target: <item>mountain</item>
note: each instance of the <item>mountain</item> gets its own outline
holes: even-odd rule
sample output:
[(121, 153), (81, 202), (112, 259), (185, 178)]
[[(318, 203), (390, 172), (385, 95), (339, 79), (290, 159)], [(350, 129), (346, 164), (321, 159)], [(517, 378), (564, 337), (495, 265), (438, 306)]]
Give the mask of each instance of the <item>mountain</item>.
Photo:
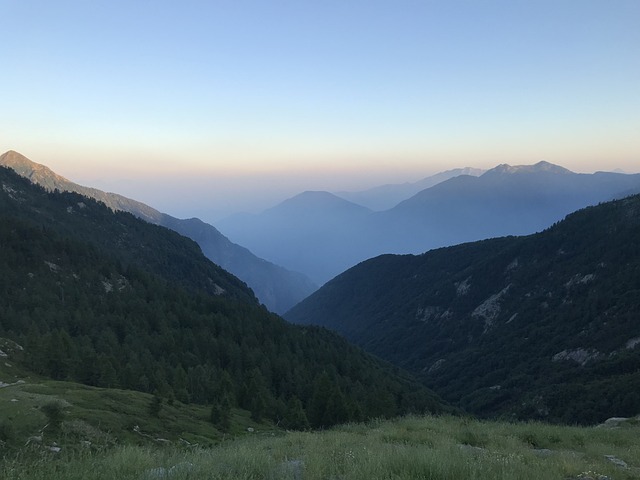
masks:
[(339, 192), (335, 194), (340, 197), (357, 204), (362, 205), (374, 211), (383, 211), (392, 208), (402, 201), (406, 200), (421, 191), (451, 178), (461, 175), (479, 176), (486, 170), (468, 167), (444, 171), (415, 182), (408, 182), (400, 184), (387, 184), (371, 188), (363, 191), (351, 192)]
[(250, 288), (205, 257), (195, 242), (163, 227), (147, 223), (126, 212), (114, 211), (93, 199), (70, 192), (49, 192), (3, 166), (0, 170), (0, 337), (20, 344), (24, 351), (24, 366), (39, 375), (56, 380), (68, 380), (106, 388), (119, 388), (156, 394), (170, 401), (214, 405), (220, 413), (234, 406), (249, 410), (256, 421), (263, 419), (304, 428), (307, 417), (312, 427), (321, 427), (357, 419), (400, 414), (411, 411), (439, 411), (447, 408), (437, 397), (400, 370), (372, 357), (325, 329), (292, 326), (257, 303)]
[(283, 266), (296, 265), (298, 271), (304, 271), (314, 282), (322, 283), (351, 264), (352, 258), (367, 254), (358, 240), (366, 227), (366, 221), (372, 212), (366, 208), (348, 201), (328, 192), (320, 191), (307, 191), (285, 201), (280, 204), (257, 215), (246, 214), (233, 216), (217, 223), (217, 227), (236, 242), (243, 244), (259, 255)]
[(543, 230), (575, 210), (640, 191), (640, 175), (627, 175), (599, 172), (592, 174), (578, 174), (547, 162), (540, 162), (534, 165), (517, 166), (499, 165), (478, 177), (458, 176), (423, 191), (385, 212), (380, 213), (377, 220), (380, 230), (390, 232), (406, 232), (403, 236), (392, 236), (386, 240), (389, 253), (420, 253), (428, 248), (432, 248), (506, 235), (521, 235), (534, 233)]
[(243, 244), (262, 257), (296, 271), (301, 271), (320, 284), (359, 262), (384, 253), (421, 253), (430, 249), (499, 236), (531, 234), (543, 230), (575, 210), (640, 191), (640, 174), (630, 175), (611, 173), (578, 174), (547, 162), (540, 162), (534, 165), (515, 166), (500, 165), (479, 176), (458, 175), (423, 190), (387, 211), (375, 212), (325, 192), (306, 192), (258, 215), (239, 216), (217, 224), (218, 228), (233, 241)]
[(421, 255), (384, 255), (364, 262), (339, 275), (284, 316), (293, 323), (320, 325), (335, 330), (367, 350), (420, 376), (429, 386), (446, 399), (478, 415), (532, 418), (571, 423), (595, 423), (611, 416), (630, 416), (640, 412), (640, 269), (640, 195), (579, 210), (543, 232), (527, 236), (498, 238), (433, 250)]
[(0, 165), (11, 168), (21, 175), (51, 191), (55, 190), (75, 192), (102, 202), (113, 210), (129, 212), (150, 223), (167, 227), (196, 241), (209, 259), (245, 281), (254, 291), (257, 297), (271, 310), (277, 313), (282, 313), (317, 289), (316, 285), (303, 274), (289, 271), (279, 266), (259, 258), (245, 248), (233, 243), (212, 226), (197, 219), (179, 219), (160, 212), (145, 204), (114, 193), (109, 193), (76, 184), (55, 173), (45, 166), (31, 161), (17, 152), (9, 151), (0, 156)]

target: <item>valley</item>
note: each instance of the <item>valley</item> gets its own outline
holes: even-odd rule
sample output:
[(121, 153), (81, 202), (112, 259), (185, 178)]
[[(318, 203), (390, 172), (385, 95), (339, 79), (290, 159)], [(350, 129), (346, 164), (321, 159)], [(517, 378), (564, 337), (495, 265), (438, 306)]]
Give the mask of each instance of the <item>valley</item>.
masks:
[[(267, 310), (248, 285), (205, 257), (213, 257), (228, 248), (215, 228), (196, 219), (178, 220), (114, 194), (86, 190), (20, 157), (23, 172), (1, 168), (0, 350), (5, 361), (0, 368), (0, 402), (5, 405), (0, 423), (1, 470), (10, 478), (81, 478), (94, 463), (106, 462), (98, 478), (152, 478), (155, 474), (189, 479), (206, 469), (210, 478), (422, 478), (514, 478), (638, 478), (634, 444), (640, 400), (638, 309), (640, 195), (579, 210), (538, 233), (494, 238), (435, 249), (419, 255), (377, 255), (341, 273), (286, 313), (286, 321)], [(576, 180), (576, 175), (547, 163), (526, 167), (501, 167), (478, 176), (453, 176), (420, 192), (391, 210), (430, 211), (428, 205), (460, 182), (468, 194), (456, 208), (483, 208), (466, 213), (487, 219), (465, 235), (489, 236), (500, 223), (489, 218), (519, 217), (525, 227), (553, 219), (569, 206), (634, 192), (635, 176), (580, 176), (585, 186), (570, 192), (557, 175)], [(288, 240), (314, 249), (316, 262), (326, 254), (345, 264), (351, 261), (346, 245), (372, 225), (372, 218), (391, 218), (326, 192), (306, 192), (264, 214), (259, 231), (267, 231), (271, 224), (298, 218), (299, 233)], [(550, 192), (565, 191), (565, 202), (548, 197), (550, 211), (539, 198), (539, 187), (555, 183)], [(522, 197), (509, 214), (500, 211), (503, 200), (517, 190)], [(612, 417), (629, 417), (622, 428), (593, 427)], [(491, 188), (473, 185), (489, 174)], [(527, 191), (532, 174), (542, 183)], [(440, 213), (440, 221), (464, 214)], [(396, 216), (393, 232), (405, 231)], [(248, 455), (256, 460), (251, 464), (238, 460)], [(307, 257), (303, 247), (289, 251)], [(48, 476), (52, 464), (60, 476)], [(213, 458), (227, 458), (221, 467)]]

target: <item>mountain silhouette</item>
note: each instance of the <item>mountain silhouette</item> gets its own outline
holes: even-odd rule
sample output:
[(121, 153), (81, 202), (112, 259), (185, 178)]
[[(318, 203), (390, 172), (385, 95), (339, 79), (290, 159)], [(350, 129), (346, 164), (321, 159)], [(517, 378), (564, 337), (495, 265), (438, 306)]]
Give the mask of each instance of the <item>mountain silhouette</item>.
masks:
[(212, 226), (198, 219), (179, 219), (163, 213), (143, 203), (115, 193), (108, 193), (97, 189), (79, 185), (57, 174), (45, 166), (34, 162), (15, 151), (8, 151), (0, 156), (0, 165), (11, 168), (19, 174), (50, 191), (54, 190), (75, 192), (100, 201), (115, 211), (127, 211), (146, 221), (169, 228), (196, 241), (209, 259), (240, 278), (248, 284), (262, 303), (276, 313), (282, 313), (313, 292), (317, 287), (310, 279), (301, 273), (293, 272), (258, 257), (246, 248), (232, 242)]
[(459, 175), (425, 189), (385, 211), (375, 212), (326, 192), (304, 192), (258, 215), (242, 215), (229, 218), (216, 225), (233, 241), (245, 245), (260, 256), (292, 270), (304, 272), (317, 283), (322, 284), (346, 269), (368, 258), (386, 253), (421, 253), (429, 249), (504, 235), (525, 235), (543, 230), (575, 210), (640, 191), (640, 174), (633, 175), (599, 172), (592, 174), (579, 174), (547, 162), (540, 162), (534, 165), (514, 166), (502, 164), (479, 176)]

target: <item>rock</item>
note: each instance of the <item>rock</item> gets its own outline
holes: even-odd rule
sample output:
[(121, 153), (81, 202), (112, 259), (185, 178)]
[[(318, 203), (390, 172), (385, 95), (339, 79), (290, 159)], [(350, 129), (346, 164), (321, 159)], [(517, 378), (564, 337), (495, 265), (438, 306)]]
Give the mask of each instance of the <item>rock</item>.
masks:
[(304, 468), (304, 461), (297, 459), (295, 460), (290, 460), (283, 462), (280, 468), (281, 476), (288, 478), (292, 478), (295, 480), (302, 480), (303, 476)]
[(623, 424), (629, 421), (629, 418), (623, 417), (611, 417), (601, 424), (600, 424), (596, 427), (601, 428), (618, 428)]
[(167, 478), (167, 469), (166, 469), (162, 467), (158, 467), (145, 471), (143, 474), (141, 478), (146, 480), (149, 479), (149, 480), (159, 478)]
[(57, 446), (49, 446), (48, 448), (50, 452), (59, 453), (61, 450), (61, 448)]
[(627, 463), (624, 461), (612, 455), (605, 455), (605, 458), (615, 465), (620, 468), (627, 469), (628, 467)]
[(591, 361), (599, 359), (602, 355), (601, 353), (594, 349), (589, 349), (580, 348), (572, 350), (564, 350), (552, 356), (552, 361), (556, 362), (561, 361), (572, 361), (584, 366)]
[(177, 464), (169, 468), (159, 467), (147, 470), (143, 474), (141, 478), (147, 480), (170, 478), (184, 478), (187, 474), (193, 470), (194, 466), (191, 462), (184, 462), (183, 463)]
[(250, 427), (249, 428), (248, 426), (247, 431), (251, 433), (252, 432), (254, 432), (254, 428)]
[(533, 452), (536, 456), (544, 458), (548, 457), (552, 455), (553, 455), (554, 451), (549, 449), (543, 448), (541, 449), (533, 449)]
[(32, 436), (28, 438), (26, 444), (24, 445), (28, 445), (31, 443), (42, 443), (43, 438), (42, 438), (41, 434), (40, 436)]
[(474, 454), (482, 454), (486, 452), (486, 449), (485, 449), (481, 447), (477, 447), (465, 444), (458, 444), (458, 447), (463, 451)]
[(570, 477), (566, 479), (568, 480), (612, 480), (611, 477), (591, 472), (584, 472), (586, 473), (582, 473), (576, 477)]
[(168, 471), (169, 476), (183, 474), (193, 471), (195, 465), (189, 462), (183, 462), (178, 464), (177, 464), (169, 468)]

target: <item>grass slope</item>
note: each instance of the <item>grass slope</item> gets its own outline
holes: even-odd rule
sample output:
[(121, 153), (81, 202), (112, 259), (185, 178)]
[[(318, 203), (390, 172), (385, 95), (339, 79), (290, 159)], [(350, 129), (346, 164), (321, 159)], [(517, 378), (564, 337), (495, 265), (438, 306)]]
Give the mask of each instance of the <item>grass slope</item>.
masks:
[[(154, 399), (153, 395), (129, 390), (98, 388), (72, 382), (48, 380), (23, 369), (12, 361), (3, 361), (0, 367), (0, 378), (5, 379), (0, 392), (0, 451), (5, 455), (14, 454), (27, 446), (29, 451), (40, 454), (51, 452), (51, 447), (59, 446), (63, 455), (85, 450), (95, 452), (118, 445), (191, 445), (210, 446), (220, 442), (224, 437), (246, 435), (248, 427), (258, 431), (278, 431), (271, 424), (254, 422), (246, 410), (232, 409), (230, 433), (226, 435), (216, 429), (210, 421), (211, 408), (207, 406), (177, 402), (163, 403), (157, 416), (151, 413), (150, 407)], [(57, 404), (62, 412), (61, 423), (57, 429), (45, 412), (49, 404)]]
[[(291, 433), (269, 438), (257, 435), (223, 443), (213, 449), (191, 448), (156, 448), (129, 446), (118, 447), (102, 452), (81, 452), (33, 455), (21, 454), (6, 459), (0, 466), (0, 477), (14, 480), (101, 479), (149, 479), (153, 478), (190, 479), (348, 479), (352, 480), (391, 479), (445, 479), (450, 480), (475, 479), (537, 479), (640, 479), (640, 446), (636, 440), (640, 429), (636, 420), (618, 428), (564, 427), (533, 423), (517, 424), (479, 421), (455, 417), (410, 417), (392, 421), (374, 421), (367, 424), (353, 424), (318, 433)], [(617, 466), (616, 462), (624, 462), (627, 466)]]

